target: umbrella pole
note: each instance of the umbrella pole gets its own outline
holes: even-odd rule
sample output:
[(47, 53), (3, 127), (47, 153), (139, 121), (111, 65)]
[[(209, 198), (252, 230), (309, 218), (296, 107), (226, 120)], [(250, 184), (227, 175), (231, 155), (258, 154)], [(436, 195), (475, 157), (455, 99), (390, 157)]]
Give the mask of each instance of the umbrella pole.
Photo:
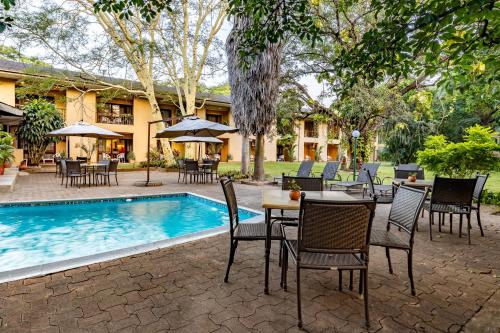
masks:
[(151, 122), (148, 122), (148, 129), (147, 148), (147, 174), (146, 187), (149, 183), (150, 181), (150, 139), (151, 133), (150, 135), (151, 127)]

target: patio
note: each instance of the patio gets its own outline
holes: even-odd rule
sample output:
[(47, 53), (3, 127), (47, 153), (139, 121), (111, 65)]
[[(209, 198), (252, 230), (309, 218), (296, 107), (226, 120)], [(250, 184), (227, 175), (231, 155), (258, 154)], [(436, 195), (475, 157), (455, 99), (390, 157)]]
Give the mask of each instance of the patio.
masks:
[[(171, 330), (182, 332), (273, 332), (296, 331), (296, 299), (294, 278), (290, 276), (288, 293), (279, 288), (278, 246), (273, 245), (271, 269), (270, 296), (263, 293), (264, 242), (247, 242), (239, 245), (229, 284), (222, 283), (227, 260), (229, 235), (225, 234), (173, 247), (39, 277), (0, 284), (0, 332), (159, 332)], [(369, 278), (371, 323), (370, 331), (393, 332), (498, 332), (500, 311), (500, 247), (500, 221), (487, 206), (483, 213), (484, 238), (480, 238), (476, 222), (473, 217), (472, 245), (468, 247), (466, 239), (444, 233), (436, 233), (433, 243), (428, 240), (428, 224), (421, 220), (415, 242), (414, 269), (417, 296), (412, 298), (407, 286), (406, 262), (404, 254), (394, 250), (393, 259), (394, 276), (389, 274), (383, 248), (372, 247)], [(220, 184), (191, 185), (177, 184), (177, 174), (152, 172), (152, 179), (163, 181), (166, 185), (160, 187), (142, 188), (133, 186), (134, 182), (145, 179), (145, 172), (123, 172), (119, 174), (120, 186), (75, 189), (60, 187), (60, 179), (51, 174), (36, 174), (19, 177), (15, 193), (0, 193), (0, 201), (47, 200), (188, 191), (224, 199)], [(335, 272), (305, 271), (302, 286), (304, 328), (310, 332), (363, 332), (362, 300), (345, 286), (343, 292), (338, 292), (338, 278)], [(239, 205), (261, 210), (261, 187), (236, 185)], [(389, 205), (378, 205), (374, 224), (380, 228), (384, 227)]]

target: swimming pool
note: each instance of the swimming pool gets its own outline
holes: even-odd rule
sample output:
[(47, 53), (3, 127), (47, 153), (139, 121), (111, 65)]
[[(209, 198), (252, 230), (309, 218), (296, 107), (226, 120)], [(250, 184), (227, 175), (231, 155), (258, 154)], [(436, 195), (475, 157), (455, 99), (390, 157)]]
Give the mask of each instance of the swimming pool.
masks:
[[(179, 193), (153, 196), (143, 196), (102, 199), (28, 203), (0, 204), (0, 281), (4, 281), (51, 272), (155, 249), (225, 231), (229, 222), (226, 204), (221, 202), (189, 193)], [(247, 209), (240, 209), (240, 220), (255, 219), (260, 213)]]

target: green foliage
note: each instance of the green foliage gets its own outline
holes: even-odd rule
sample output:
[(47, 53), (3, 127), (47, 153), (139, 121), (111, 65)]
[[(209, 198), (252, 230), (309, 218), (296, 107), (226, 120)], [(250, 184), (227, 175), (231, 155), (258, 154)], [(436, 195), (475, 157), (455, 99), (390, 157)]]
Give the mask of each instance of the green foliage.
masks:
[(64, 127), (64, 120), (61, 114), (52, 103), (50, 103), (43, 99), (34, 99), (24, 107), (25, 117), (18, 130), (19, 139), (28, 146), (28, 164), (37, 165), (39, 164), (48, 145), (52, 142), (56, 142), (60, 141), (60, 138), (47, 137), (47, 133), (60, 128)]
[(448, 141), (445, 136), (441, 135), (431, 136), (426, 139), (425, 144), (425, 150), (417, 152), (418, 158), (418, 163), (437, 174), (444, 174), (450, 177), (455, 177), (462, 178), (471, 177), (477, 172), (485, 173), (489, 171), (498, 171), (500, 164), (499, 158), (495, 155), (500, 151), (500, 147), (495, 140), (495, 132), (489, 128), (477, 125), (467, 128), (464, 141), (456, 143)]
[(6, 163), (10, 163), (14, 161), (14, 149), (13, 145), (14, 141), (13, 137), (8, 133), (6, 132), (0, 132), (0, 166), (2, 166)]
[(2, 15), (0, 15), (0, 33), (4, 32), (6, 28), (10, 27), (12, 26), (13, 18), (8, 15), (4, 14), (4, 12), (9, 10), (16, 4), (15, 0), (1, 0), (0, 3), (3, 7), (1, 11)]
[(484, 189), (481, 198), (481, 203), (493, 205), (500, 206), (500, 192), (495, 192)]
[(93, 5), (95, 12), (103, 11), (104, 12), (113, 12), (119, 15), (120, 18), (128, 19), (138, 13), (141, 18), (150, 23), (161, 11), (165, 9), (171, 12), (172, 10), (171, 4), (172, 0), (97, 0)]
[(135, 153), (133, 151), (129, 151), (128, 153), (127, 151), (126, 158), (129, 161), (135, 161), (136, 159)]
[(219, 172), (219, 177), (227, 177), (233, 180), (249, 179), (252, 177), (252, 173), (250, 172), (246, 174), (244, 174), (240, 171), (242, 170), (225, 170), (227, 171), (223, 171)]
[(300, 191), (301, 189), (300, 185), (294, 180), (293, 179), (288, 182), (288, 187), (290, 191)]
[(278, 102), (276, 108), (276, 128), (279, 138), (277, 143), (283, 146), (285, 158), (287, 161), (291, 161), (295, 160), (294, 153), (296, 147), (297, 129), (296, 120), (303, 118), (301, 111), (304, 105), (297, 94), (296, 90), (292, 89), (287, 89), (280, 92)]

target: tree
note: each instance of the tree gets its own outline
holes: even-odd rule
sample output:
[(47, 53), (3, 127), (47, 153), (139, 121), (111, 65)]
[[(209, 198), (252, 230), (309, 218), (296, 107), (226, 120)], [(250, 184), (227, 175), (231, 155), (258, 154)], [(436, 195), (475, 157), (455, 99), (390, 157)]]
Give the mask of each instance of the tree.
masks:
[(430, 136), (426, 139), (424, 150), (418, 152), (418, 162), (429, 170), (439, 174), (444, 174), (450, 177), (465, 178), (474, 176), (475, 172), (485, 173), (491, 171), (498, 171), (500, 164), (500, 159), (496, 155), (500, 150), (500, 145), (496, 144), (495, 133), (492, 129), (478, 125), (474, 125), (466, 130), (466, 134), (463, 142), (449, 142), (444, 135)]
[(239, 45), (242, 35), (251, 23), (246, 17), (236, 16), (233, 20), (233, 26), (226, 43), (226, 50), (228, 61), (229, 82), (231, 87), (232, 109), (235, 123), (244, 138), (242, 153), (242, 166), (246, 165), (248, 136), (255, 135), (256, 139), (253, 180), (264, 181), (264, 136), (268, 134), (275, 119), (275, 109), (278, 92), (278, 82), (282, 43), (276, 43), (268, 44), (266, 48), (256, 56), (246, 68), (242, 68), (239, 56)]
[[(102, 86), (126, 91), (132, 94), (145, 96), (149, 102), (155, 120), (161, 120), (158, 98), (155, 92), (155, 84), (159, 82), (171, 85), (175, 88), (175, 97), (165, 96), (168, 101), (174, 103), (180, 110), (182, 115), (193, 114), (199, 106), (196, 102), (197, 89), (202, 77), (212, 74), (220, 69), (222, 46), (217, 35), (223, 24), (226, 13), (226, 0), (220, 0), (117, 1), (71, 0), (61, 4), (48, 2), (35, 9), (31, 6), (19, 10), (14, 22), (17, 29), (15, 36), (32, 46), (41, 46), (51, 51), (58, 60), (84, 73), (88, 80), (92, 80)], [(107, 80), (95, 73), (115, 74), (118, 68), (123, 76), (123, 68), (131, 68), (134, 77), (140, 82), (140, 88), (125, 81)], [(164, 144), (166, 156), (171, 157), (170, 145)], [(93, 45), (82, 49), (80, 45)], [(158, 128), (164, 128), (163, 123), (159, 123)]]
[(40, 162), (47, 147), (50, 143), (60, 141), (59, 138), (46, 137), (48, 132), (64, 127), (64, 121), (61, 113), (57, 110), (53, 104), (41, 99), (34, 99), (29, 104), (24, 107), (25, 118), (18, 129), (19, 138), (23, 143), (27, 145), (28, 151), (28, 163), (32, 165), (38, 165)]

